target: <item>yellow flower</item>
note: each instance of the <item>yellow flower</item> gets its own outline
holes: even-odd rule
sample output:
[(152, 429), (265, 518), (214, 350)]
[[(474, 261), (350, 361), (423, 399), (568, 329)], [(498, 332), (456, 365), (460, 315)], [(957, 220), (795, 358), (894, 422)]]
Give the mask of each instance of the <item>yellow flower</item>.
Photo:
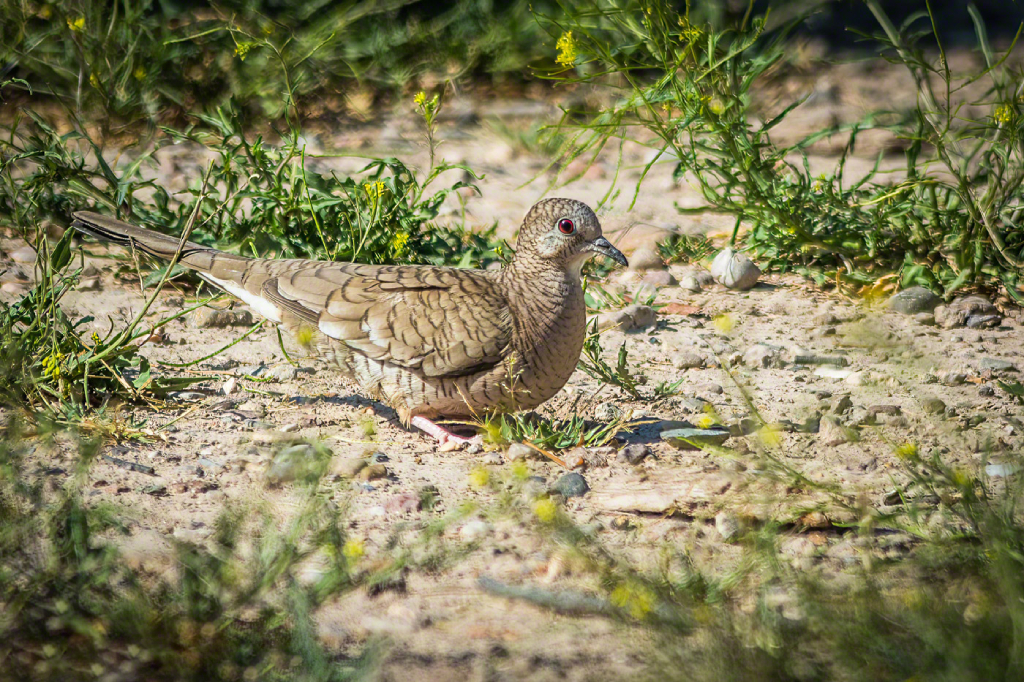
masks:
[(557, 512), (557, 506), (555, 502), (549, 499), (545, 498), (534, 501), (532, 508), (534, 514), (542, 523), (551, 523), (555, 520)]
[(714, 425), (716, 421), (715, 417), (709, 414), (705, 414), (696, 419), (696, 424), (699, 428), (703, 429), (707, 429)]
[(133, 72), (133, 76), (138, 80), (144, 79), (146, 75), (146, 70), (140, 65), (135, 68)]
[(688, 18), (681, 16), (678, 21), (681, 28), (681, 34), (688, 42), (694, 42), (700, 38), (702, 34), (702, 32), (700, 28), (695, 27), (690, 23)]
[(642, 584), (631, 582), (621, 584), (614, 589), (610, 596), (610, 601), (616, 606), (627, 611), (632, 618), (641, 619), (652, 610), (655, 602), (655, 596), (652, 591)]
[(482, 467), (476, 467), (469, 473), (469, 480), (470, 484), (473, 488), (480, 489), (486, 487), (490, 480), (490, 474), (488, 470)]
[(248, 53), (255, 44), (251, 42), (243, 42), (237, 44), (235, 50), (235, 55), (239, 57), (243, 61), (244, 61)]
[(45, 5), (38, 11), (38, 16), (43, 19), (49, 19), (52, 14), (52, 10), (49, 5)]
[(1003, 104), (998, 107), (993, 114), (992, 118), (996, 123), (1001, 124), (1009, 123), (1013, 120), (1015, 112), (1011, 105), (1007, 104)]
[(92, 86), (98, 88), (100, 87), (100, 83), (98, 78), (95, 73), (89, 75), (89, 81)]
[(420, 107), (424, 107), (426, 100), (426, 96), (425, 92), (421, 91), (415, 95), (414, 100), (415, 104)]
[(566, 67), (570, 67), (574, 64), (577, 57), (577, 45), (570, 30), (561, 35), (556, 44), (556, 48), (558, 52), (556, 59), (557, 63)]
[(55, 381), (60, 379), (62, 372), (62, 362), (65, 356), (59, 352), (55, 351), (42, 360), (43, 372), (44, 376), (48, 377)]
[(391, 245), (393, 250), (398, 253), (402, 252), (405, 248), (409, 240), (409, 235), (403, 232), (402, 233), (398, 233), (392, 238)]
[(907, 442), (900, 445), (896, 448), (895, 453), (898, 458), (905, 461), (910, 461), (918, 458), (918, 449), (916, 444)]
[(66, 20), (68, 28), (74, 32), (78, 32), (83, 30), (85, 25), (85, 20), (84, 16), (72, 19), (71, 17)]
[(353, 563), (357, 561), (365, 555), (365, 545), (362, 539), (355, 538), (350, 538), (343, 545), (341, 553), (347, 559), (349, 563)]
[(713, 323), (715, 327), (720, 333), (725, 334), (729, 333), (734, 328), (735, 324), (731, 315), (727, 313), (716, 316), (713, 320)]
[(92, 341), (94, 345), (98, 345), (101, 341), (101, 340), (97, 332), (94, 331), (91, 336), (91, 341)]

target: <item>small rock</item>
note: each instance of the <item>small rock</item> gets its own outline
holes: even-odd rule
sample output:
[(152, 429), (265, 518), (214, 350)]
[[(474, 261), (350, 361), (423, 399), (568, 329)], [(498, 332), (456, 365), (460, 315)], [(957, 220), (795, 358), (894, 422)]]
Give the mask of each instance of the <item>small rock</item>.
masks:
[(822, 366), (815, 370), (814, 375), (816, 376), (841, 380), (844, 380), (854, 374), (853, 370), (847, 369), (843, 369), (827, 366)]
[(929, 398), (922, 401), (922, 407), (927, 414), (941, 414), (945, 412), (946, 408), (946, 404), (941, 399), (935, 398)]
[(695, 351), (682, 351), (673, 358), (673, 366), (677, 369), (682, 369), (701, 368), (704, 364), (704, 359), (702, 355)]
[(819, 427), (819, 439), (825, 445), (831, 447), (841, 444), (855, 441), (857, 438), (856, 432), (842, 425), (835, 419), (828, 417), (823, 417), (820, 422)]
[(745, 254), (737, 252), (730, 248), (725, 248), (717, 254), (712, 263), (710, 271), (715, 280), (728, 288), (738, 290), (748, 290), (755, 286), (761, 274), (760, 270)]
[(651, 246), (645, 245), (636, 249), (629, 257), (629, 269), (633, 271), (658, 270), (664, 269), (665, 265), (663, 260), (656, 246)]
[(0, 287), (0, 291), (14, 295), (24, 295), (29, 289), (28, 283), (17, 281), (4, 281)]
[(645, 285), (649, 285), (655, 287), (673, 286), (677, 284), (675, 277), (671, 273), (666, 270), (651, 270), (646, 272), (642, 280)]
[(841, 395), (834, 399), (830, 409), (833, 414), (842, 415), (853, 407), (853, 402), (849, 395)]
[(16, 263), (23, 265), (34, 265), (36, 261), (36, 252), (31, 246), (23, 246), (9, 253), (12, 260)]
[(622, 417), (622, 410), (617, 406), (612, 403), (605, 402), (597, 405), (594, 410), (595, 419), (599, 421), (611, 422)]
[(532, 457), (535, 455), (535, 451), (528, 446), (522, 443), (514, 443), (509, 446), (506, 455), (509, 461), (515, 461), (524, 460)]
[(938, 305), (942, 303), (942, 299), (926, 288), (918, 285), (899, 292), (888, 300), (888, 307), (897, 312), (907, 315), (914, 315), (922, 313), (931, 313)]
[(233, 377), (225, 381), (221, 388), (221, 392), (225, 395), (230, 395), (236, 391), (238, 384), (237, 380)]
[(617, 516), (611, 520), (610, 527), (614, 530), (619, 530), (621, 531), (630, 530), (634, 528), (632, 521), (628, 516)]
[(583, 476), (575, 472), (570, 472), (561, 476), (551, 487), (551, 491), (560, 494), (566, 498), (584, 496), (590, 489)]
[(306, 476), (314, 472), (316, 463), (316, 450), (308, 444), (298, 444), (286, 448), (277, 454), (271, 462), (266, 474), (267, 481), (272, 484), (279, 484), (293, 481)]
[(992, 397), (995, 395), (995, 391), (993, 387), (989, 385), (981, 385), (978, 389), (978, 395), (984, 397)]
[(854, 386), (864, 386), (872, 383), (872, 377), (867, 371), (854, 371), (845, 378), (844, 382), (849, 385)]
[(489, 524), (485, 521), (479, 519), (470, 521), (463, 525), (459, 532), (460, 539), (464, 542), (470, 543), (479, 541), (486, 537), (490, 532), (491, 528)]
[(621, 449), (617, 455), (617, 459), (628, 463), (632, 465), (636, 465), (640, 463), (646, 458), (651, 455), (651, 451), (650, 447), (644, 444), (631, 444)]
[(97, 291), (101, 289), (101, 282), (98, 276), (80, 279), (76, 288), (80, 291)]
[(266, 372), (266, 376), (280, 383), (286, 383), (295, 379), (298, 374), (297, 369), (289, 364), (282, 364), (274, 367)]
[(602, 331), (615, 328), (625, 332), (642, 329), (654, 325), (656, 321), (656, 311), (649, 306), (637, 305), (631, 305), (621, 310), (604, 313), (597, 316), (598, 329)]
[(990, 477), (996, 478), (999, 477), (1007, 477), (1015, 473), (1019, 470), (1019, 467), (1015, 465), (1006, 463), (993, 463), (985, 466), (985, 473)]
[(984, 371), (987, 370), (994, 372), (1016, 372), (1017, 368), (1014, 363), (1005, 360), (994, 358), (981, 358), (979, 365), (980, 369)]
[(501, 455), (497, 453), (492, 452), (484, 455), (480, 460), (481, 464), (486, 465), (501, 465), (503, 462)]
[(783, 349), (778, 347), (763, 343), (759, 343), (752, 346), (744, 353), (743, 358), (744, 364), (751, 367), (768, 368), (782, 368), (787, 364), (783, 357)]
[(868, 407), (867, 412), (873, 416), (881, 415), (892, 416), (900, 416), (902, 412), (900, 405), (880, 405), (873, 405)]
[(685, 275), (680, 282), (679, 285), (683, 290), (693, 293), (701, 293), (702, 288), (696, 277), (692, 275)]
[(190, 325), (195, 328), (216, 328), (232, 326), (251, 326), (253, 322), (253, 315), (248, 311), (219, 310), (205, 307), (195, 311), (190, 318)]
[(913, 316), (914, 320), (919, 324), (923, 326), (935, 326), (936, 323), (935, 318), (933, 313), (918, 313)]
[(983, 297), (976, 295), (955, 298), (948, 306), (938, 306), (935, 310), (935, 319), (937, 324), (947, 329), (965, 326), (972, 328), (994, 327), (1000, 325), (1002, 318), (997, 308), (989, 301)]

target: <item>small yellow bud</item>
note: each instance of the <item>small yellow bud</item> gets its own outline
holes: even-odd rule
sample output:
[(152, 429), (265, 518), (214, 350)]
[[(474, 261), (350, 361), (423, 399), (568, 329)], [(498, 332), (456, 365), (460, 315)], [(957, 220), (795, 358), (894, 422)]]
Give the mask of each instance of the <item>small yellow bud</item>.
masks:
[(79, 32), (84, 30), (85, 24), (85, 19), (83, 15), (82, 17), (72, 18), (67, 18), (67, 24), (68, 28), (74, 32)]
[(557, 514), (557, 506), (555, 502), (549, 499), (545, 498), (534, 501), (532, 508), (534, 515), (542, 522), (548, 524), (552, 523), (555, 519)]

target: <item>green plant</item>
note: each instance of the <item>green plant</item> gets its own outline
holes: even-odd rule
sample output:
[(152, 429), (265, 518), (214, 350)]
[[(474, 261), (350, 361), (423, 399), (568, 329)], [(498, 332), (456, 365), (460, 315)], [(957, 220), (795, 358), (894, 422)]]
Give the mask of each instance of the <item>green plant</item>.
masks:
[(638, 387), (641, 383), (642, 379), (630, 371), (628, 364), (628, 353), (625, 340), (618, 350), (616, 364), (613, 368), (602, 356), (603, 350), (599, 340), (600, 333), (597, 329), (597, 321), (594, 320), (584, 342), (579, 366), (585, 373), (602, 383), (618, 387), (635, 399), (640, 397)]
[[(770, 133), (801, 101), (767, 115), (756, 108), (756, 87), (784, 56), (790, 25), (771, 30), (750, 8), (736, 26), (725, 30), (691, 23), (690, 16), (662, 0), (640, 0), (620, 5), (601, 2), (562, 3), (562, 15), (542, 17), (561, 38), (563, 69), (552, 76), (565, 81), (594, 83), (617, 89), (618, 99), (608, 108), (583, 119), (566, 115), (561, 126), (572, 135), (568, 155), (598, 154), (608, 141), (619, 138), (652, 148), (654, 155), (639, 177), (637, 191), (652, 166), (663, 159), (676, 163), (675, 176), (699, 186), (707, 205), (680, 212), (723, 211), (735, 216), (734, 244), (744, 226), (746, 243), (776, 267), (812, 274), (821, 282), (843, 279), (868, 286), (889, 272), (900, 271), (904, 285), (919, 283), (949, 293), (967, 285), (1002, 285), (1016, 298), (1024, 251), (1024, 232), (1020, 231), (1024, 154), (1020, 109), (1020, 75), (1007, 63), (1013, 44), (1001, 56), (993, 53), (976, 10), (971, 10), (985, 67), (973, 74), (952, 75), (940, 39), (937, 59), (918, 44), (923, 35), (936, 36), (934, 20), (923, 33), (914, 28), (929, 12), (915, 14), (897, 30), (873, 0), (867, 3), (884, 29), (879, 37), (889, 56), (906, 65), (918, 86), (921, 104), (907, 116), (880, 113), (858, 123), (815, 131), (788, 147), (775, 144)], [(844, 172), (861, 130), (883, 128), (907, 140), (906, 179), (895, 183), (878, 180), (878, 165), (864, 177), (851, 178)], [(814, 141), (846, 132), (849, 140), (832, 173), (811, 174), (806, 148)], [(981, 98), (964, 99), (964, 86), (986, 80), (987, 88)], [(986, 113), (968, 118), (961, 114), (967, 104)]]
[(483, 431), (486, 441), (498, 445), (505, 445), (513, 443), (531, 443), (541, 448), (557, 451), (578, 446), (597, 447), (608, 444), (624, 427), (624, 421), (618, 418), (607, 424), (590, 425), (583, 417), (573, 416), (567, 419), (550, 420), (531, 413), (515, 413), (513, 414), (498, 414), (486, 416), (477, 426)]
[(151, 399), (196, 382), (196, 378), (177, 378), (154, 375), (147, 359), (138, 353), (139, 345), (156, 330), (187, 311), (151, 324), (142, 324), (146, 310), (142, 311), (128, 327), (101, 337), (95, 333), (88, 339), (82, 338), (80, 328), (92, 318), (71, 321), (60, 306), (61, 299), (76, 283), (80, 269), (69, 270), (72, 257), (71, 232), (67, 232), (50, 250), (42, 235), (37, 239), (39, 280), (33, 289), (12, 304), (0, 303), (0, 355), (3, 359), (0, 374), (0, 400), (8, 407), (31, 411), (43, 411), (51, 417), (65, 421), (78, 420), (93, 408), (113, 399), (138, 402)]

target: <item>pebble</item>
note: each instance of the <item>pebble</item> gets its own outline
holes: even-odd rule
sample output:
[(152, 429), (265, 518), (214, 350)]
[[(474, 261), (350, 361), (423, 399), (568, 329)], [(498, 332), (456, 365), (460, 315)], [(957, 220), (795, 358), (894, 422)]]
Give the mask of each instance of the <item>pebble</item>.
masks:
[(500, 465), (504, 462), (500, 454), (491, 452), (484, 455), (480, 460), (481, 464), (488, 465)]
[(701, 368), (704, 364), (704, 359), (702, 355), (695, 351), (682, 351), (673, 358), (673, 366), (677, 369), (684, 369)]
[(820, 366), (813, 374), (816, 376), (835, 379), (844, 380), (854, 374), (853, 370), (836, 368), (828, 366)]
[(942, 299), (926, 288), (921, 286), (915, 286), (899, 292), (891, 297), (887, 304), (890, 309), (906, 315), (914, 315), (922, 313), (931, 313), (938, 305), (942, 303)]
[(966, 375), (962, 373), (950, 372), (946, 372), (941, 374), (937, 377), (940, 383), (947, 386), (958, 386), (963, 385), (966, 381)]
[(221, 392), (225, 395), (230, 395), (236, 391), (238, 384), (237, 380), (233, 377), (225, 381), (221, 388)]
[(266, 376), (271, 378), (280, 383), (286, 383), (293, 380), (297, 377), (298, 373), (297, 369), (289, 364), (282, 364), (274, 367), (266, 372)]
[(605, 402), (597, 405), (594, 410), (595, 420), (610, 422), (622, 417), (622, 410), (617, 406), (609, 402)]
[(652, 270), (661, 270), (665, 268), (664, 262), (656, 246), (651, 246), (645, 245), (636, 249), (629, 257), (629, 270), (635, 271)]
[(787, 364), (782, 355), (783, 348), (763, 343), (758, 343), (747, 349), (743, 356), (743, 360), (744, 364), (751, 367), (766, 368), (782, 368)]
[(913, 316), (914, 320), (919, 324), (923, 326), (935, 326), (936, 323), (935, 318), (933, 313), (918, 313)]
[(836, 419), (829, 417), (824, 417), (820, 420), (819, 427), (819, 439), (825, 445), (831, 447), (856, 440), (856, 434), (853, 430), (843, 426)]
[(551, 487), (551, 491), (560, 494), (565, 498), (578, 497), (585, 495), (590, 489), (584, 477), (578, 473), (574, 472), (570, 472), (561, 476)]
[(101, 289), (101, 282), (99, 278), (95, 277), (81, 279), (75, 288), (80, 291), (97, 291)]
[(632, 465), (636, 465), (640, 463), (645, 459), (652, 454), (650, 447), (644, 444), (631, 444), (621, 449), (616, 457), (620, 461), (624, 461)]
[(710, 271), (715, 280), (730, 289), (739, 290), (748, 290), (755, 286), (761, 274), (760, 269), (744, 254), (729, 248), (725, 248), (717, 254), (712, 263)]
[(696, 277), (692, 275), (685, 275), (680, 282), (679, 285), (683, 290), (693, 293), (701, 293), (702, 288)]
[(36, 252), (31, 246), (23, 246), (9, 253), (12, 260), (16, 263), (24, 265), (31, 265), (36, 263)]
[(1007, 477), (1015, 473), (1019, 470), (1018, 466), (1012, 464), (1002, 463), (997, 463), (993, 464), (985, 465), (985, 473), (990, 477)]
[(948, 306), (938, 306), (935, 310), (935, 321), (944, 328), (967, 327), (976, 329), (999, 326), (1003, 318), (996, 307), (984, 297), (976, 295), (957, 297)]
[(216, 328), (232, 326), (250, 326), (254, 324), (252, 313), (246, 310), (237, 311), (227, 310), (221, 310), (205, 307), (195, 311), (189, 319), (191, 326), (195, 328)]
[(480, 520), (472, 520), (463, 525), (459, 531), (460, 539), (465, 542), (470, 543), (479, 541), (486, 537), (491, 531), (491, 526), (486, 521)]
[(993, 387), (988, 385), (981, 385), (978, 389), (978, 395), (984, 397), (992, 397), (995, 395), (995, 391)]
[(14, 281), (5, 281), (0, 286), (0, 291), (10, 294), (17, 295), (23, 295), (29, 290), (29, 286), (25, 283)]
[(535, 452), (532, 448), (522, 443), (514, 443), (510, 445), (506, 454), (509, 461), (517, 461), (526, 459), (534, 456)]
[(946, 409), (946, 404), (941, 399), (935, 398), (924, 399), (922, 403), (922, 407), (927, 414), (942, 414)]
[(830, 409), (833, 414), (842, 415), (853, 407), (853, 403), (851, 397), (848, 395), (841, 395), (834, 399)]
[(650, 270), (643, 276), (642, 283), (655, 287), (676, 286), (677, 281), (673, 275), (666, 270)]
[(654, 325), (656, 321), (656, 311), (650, 306), (634, 304), (620, 310), (603, 313), (597, 316), (597, 324), (600, 331), (617, 328), (621, 331), (630, 331), (642, 329)]

